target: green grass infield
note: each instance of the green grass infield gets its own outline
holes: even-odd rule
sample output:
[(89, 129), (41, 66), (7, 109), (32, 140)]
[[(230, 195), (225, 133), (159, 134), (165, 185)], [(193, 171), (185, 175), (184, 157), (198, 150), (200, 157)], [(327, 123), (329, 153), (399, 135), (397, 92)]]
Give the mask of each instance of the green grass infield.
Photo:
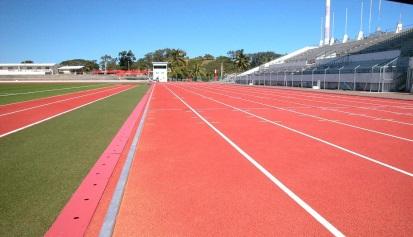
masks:
[(128, 116), (148, 89), (148, 85), (139, 85), (137, 87), (45, 122), (10, 135), (0, 139), (0, 231), (0, 236), (42, 236), (47, 230), (83, 179), (110, 142)]

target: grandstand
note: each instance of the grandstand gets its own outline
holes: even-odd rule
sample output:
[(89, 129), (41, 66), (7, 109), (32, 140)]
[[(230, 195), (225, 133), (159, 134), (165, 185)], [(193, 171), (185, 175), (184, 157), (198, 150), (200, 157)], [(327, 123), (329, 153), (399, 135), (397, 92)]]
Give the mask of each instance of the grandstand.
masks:
[(413, 82), (413, 28), (402, 29), (395, 32), (383, 32), (379, 31), (365, 38), (358, 40), (349, 41), (345, 43), (323, 44), (317, 47), (307, 47), (240, 74), (227, 80), (240, 84), (303, 87), (322, 89), (360, 90), (381, 92), (388, 91), (411, 91)]

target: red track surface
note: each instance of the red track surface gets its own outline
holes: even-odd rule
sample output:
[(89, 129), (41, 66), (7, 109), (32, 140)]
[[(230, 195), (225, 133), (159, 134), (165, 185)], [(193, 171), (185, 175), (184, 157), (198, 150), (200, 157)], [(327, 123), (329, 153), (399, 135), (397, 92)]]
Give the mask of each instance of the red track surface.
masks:
[(32, 125), (78, 107), (95, 101), (104, 98), (108, 97), (129, 89), (133, 86), (127, 85), (120, 85), (118, 86), (113, 86), (83, 91), (57, 96), (49, 97), (40, 99), (0, 106), (0, 137), (4, 136), (18, 130)]
[[(95, 212), (100, 213), (107, 208), (107, 196), (113, 192), (115, 182), (119, 175), (119, 165), (124, 163), (124, 159), (127, 154), (134, 132), (142, 115), (148, 99), (148, 95), (145, 95), (128, 118), (104, 152), (91, 169), (76, 191), (62, 210), (48, 231), (45, 236), (85, 236), (85, 232), (89, 227), (89, 234), (96, 234), (96, 223), (101, 224), (101, 215), (93, 218)], [(103, 196), (104, 192), (108, 195)]]
[(203, 117), (244, 152), (261, 165), (329, 223), (344, 234), (351, 236), (413, 236), (413, 114), (413, 102), (271, 89), (207, 84), (158, 84), (155, 88), (148, 115), (128, 181), (114, 231), (114, 236), (190, 236), (219, 235), (228, 236), (331, 235), (324, 222), (318, 221), (312, 214), (265, 175), (220, 135), (197, 116), (178, 97), (194, 109)]

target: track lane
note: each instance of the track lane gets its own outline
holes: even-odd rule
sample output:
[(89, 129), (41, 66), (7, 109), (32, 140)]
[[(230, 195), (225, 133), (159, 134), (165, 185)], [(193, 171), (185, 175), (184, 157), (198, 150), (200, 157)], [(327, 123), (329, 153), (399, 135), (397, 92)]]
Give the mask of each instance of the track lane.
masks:
[(366, 106), (385, 106), (402, 107), (400, 108), (407, 107), (412, 107), (413, 100), (400, 100), (388, 98), (368, 97), (359, 96), (355, 95), (349, 95), (326, 93), (320, 93), (316, 91), (302, 91), (285, 89), (275, 88), (270, 88), (258, 87), (250, 89), (258, 89), (258, 90), (262, 89), (270, 92), (274, 92), (291, 95), (291, 94), (296, 95), (301, 97), (312, 98), (320, 98), (325, 99), (327, 98), (339, 102), (339, 101), (348, 103), (348, 102)]
[(130, 174), (114, 230), (114, 236), (163, 236), (167, 235), (184, 236), (202, 236), (209, 235), (221, 236), (304, 235), (329, 236), (329, 232), (273, 184), (187, 108), (164, 87), (156, 85), (138, 149)]
[(81, 96), (75, 96), (75, 98), (67, 98), (63, 100), (59, 101), (55, 101), (44, 106), (36, 106), (33, 108), (14, 113), (6, 114), (4, 116), (0, 116), (0, 138), (26, 128), (68, 112), (100, 100), (122, 92), (132, 88), (132, 86), (118, 86), (106, 90), (94, 91), (88, 94), (84, 94)]
[(182, 85), (169, 85), (177, 94), (183, 97), (204, 116), (250, 154), (272, 173), (277, 176), (288, 186), (330, 221), (347, 235), (411, 235), (413, 231), (411, 220), (413, 208), (413, 183), (412, 178), (350, 155), (297, 135), (256, 118), (230, 108), (226, 110), (202, 110), (209, 107), (217, 107), (217, 103), (192, 93), (190, 89)]
[[(371, 118), (360, 117), (352, 115), (332, 112), (327, 108), (323, 108), (313, 107), (310, 105), (288, 101), (284, 101), (273, 97), (258, 96), (250, 94), (246, 94), (245, 92), (232, 90), (228, 90), (224, 87), (212, 87), (208, 86), (204, 88), (216, 91), (214, 92), (230, 95), (249, 102), (257, 103), (260, 105), (275, 109), (286, 111), (297, 114), (299, 116), (305, 116), (312, 117), (317, 120), (321, 120), (346, 126), (356, 128), (378, 134), (396, 137), (402, 140), (412, 141), (413, 137), (413, 124), (395, 123), (392, 121), (377, 118), (372, 120)], [(298, 105), (302, 107), (293, 107), (293, 105)]]
[[(315, 101), (298, 98), (294, 96), (274, 95), (274, 94), (257, 91), (249, 91), (247, 88), (245, 91), (252, 95), (263, 98), (267, 98), (272, 100), (277, 101), (283, 104), (289, 104), (297, 106), (304, 106), (317, 109), (323, 109), (328, 111), (332, 111), (338, 114), (345, 114), (358, 117), (365, 118), (381, 120), (397, 124), (400, 124), (412, 126), (413, 124), (413, 120), (408, 116), (392, 114), (387, 113), (378, 111), (371, 111), (349, 105), (332, 104), (325, 100), (321, 101)], [(232, 91), (234, 90), (239, 92), (243, 88), (229, 86), (225, 89)]]
[[(281, 110), (265, 110), (247, 109), (246, 111), (250, 112), (256, 115), (278, 123), (305, 133), (333, 144), (357, 153), (366, 156), (379, 162), (383, 162), (387, 165), (409, 172), (413, 177), (413, 160), (410, 158), (413, 151), (412, 141), (407, 141), (384, 136), (338, 124), (329, 123), (324, 120), (315, 119), (307, 116), (302, 116)], [(227, 104), (238, 107), (244, 106), (249, 107), (255, 107), (259, 102), (252, 102), (252, 100), (244, 100), (239, 97), (231, 97), (228, 95), (211, 92), (195, 87), (191, 89), (205, 96), (211, 97)]]
[[(278, 98), (283, 98), (292, 101), (304, 102), (308, 104), (313, 104), (317, 106), (328, 107), (345, 107), (335, 110), (342, 110), (348, 113), (357, 113), (363, 115), (379, 116), (400, 121), (404, 122), (413, 123), (413, 114), (411, 109), (406, 109), (406, 111), (393, 111), (389, 110), (390, 107), (387, 108), (382, 106), (372, 106), (370, 107), (365, 105), (361, 106), (356, 106), (352, 103), (340, 101), (341, 102), (333, 101), (328, 98), (319, 97), (315, 99), (313, 98), (308, 98), (298, 95), (294, 93), (296, 91), (291, 91), (291, 94), (288, 94), (275, 89), (257, 88), (248, 88), (244, 89), (250, 93), (251, 93), (277, 97)], [(403, 102), (408, 104), (412, 106), (413, 102)], [(239, 89), (239, 86), (232, 86)], [(263, 89), (262, 91), (258, 89)]]

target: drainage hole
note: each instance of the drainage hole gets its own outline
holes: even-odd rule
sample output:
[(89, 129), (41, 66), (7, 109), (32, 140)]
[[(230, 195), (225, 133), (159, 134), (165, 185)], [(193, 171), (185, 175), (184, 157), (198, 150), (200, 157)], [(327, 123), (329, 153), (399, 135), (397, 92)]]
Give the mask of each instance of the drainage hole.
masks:
[(72, 219), (79, 219), (79, 217), (75, 217)]

